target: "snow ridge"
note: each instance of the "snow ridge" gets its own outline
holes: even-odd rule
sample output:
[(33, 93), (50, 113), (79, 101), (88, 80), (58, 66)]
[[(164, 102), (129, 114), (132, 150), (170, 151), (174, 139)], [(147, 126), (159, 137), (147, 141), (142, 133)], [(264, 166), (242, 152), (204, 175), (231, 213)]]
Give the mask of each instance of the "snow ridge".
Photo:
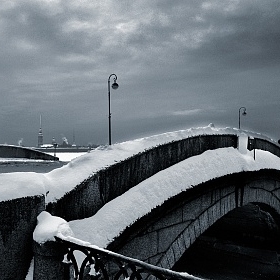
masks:
[(46, 195), (46, 203), (53, 202), (62, 197), (82, 182), (100, 170), (130, 157), (139, 153), (157, 146), (191, 137), (200, 135), (229, 134), (239, 135), (244, 132), (248, 135), (261, 138), (272, 140), (263, 135), (256, 133), (246, 131), (242, 131), (234, 128), (215, 128), (213, 124), (209, 124), (208, 126), (170, 132), (115, 144), (110, 146), (102, 146), (97, 148), (86, 154), (72, 160), (68, 164), (44, 174), (31, 172), (25, 173), (18, 173), (0, 174), (0, 201), (8, 200), (35, 195)]

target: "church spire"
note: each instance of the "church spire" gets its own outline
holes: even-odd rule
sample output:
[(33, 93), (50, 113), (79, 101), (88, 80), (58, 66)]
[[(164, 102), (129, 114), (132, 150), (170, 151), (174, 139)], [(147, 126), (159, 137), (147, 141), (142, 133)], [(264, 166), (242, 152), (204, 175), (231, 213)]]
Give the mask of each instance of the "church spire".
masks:
[(40, 126), (38, 136), (38, 147), (41, 147), (43, 144), (43, 139), (42, 124), (42, 115), (40, 115)]

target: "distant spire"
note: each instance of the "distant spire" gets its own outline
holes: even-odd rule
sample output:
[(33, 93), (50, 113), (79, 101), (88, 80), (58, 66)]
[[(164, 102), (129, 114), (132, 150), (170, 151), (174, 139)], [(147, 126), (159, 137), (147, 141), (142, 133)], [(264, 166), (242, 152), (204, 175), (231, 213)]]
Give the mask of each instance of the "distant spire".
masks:
[(72, 143), (73, 146), (76, 145), (75, 142), (75, 132), (73, 128), (73, 145)]
[(38, 136), (38, 147), (41, 147), (43, 144), (43, 139), (42, 124), (42, 115), (40, 115), (40, 126)]

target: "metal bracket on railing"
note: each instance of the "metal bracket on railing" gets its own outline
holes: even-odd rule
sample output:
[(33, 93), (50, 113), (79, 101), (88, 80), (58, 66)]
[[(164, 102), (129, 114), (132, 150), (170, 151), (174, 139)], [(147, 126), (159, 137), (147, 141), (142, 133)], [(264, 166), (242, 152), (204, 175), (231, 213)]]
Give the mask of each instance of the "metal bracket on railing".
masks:
[(65, 280), (80, 280), (101, 279), (107, 280), (111, 279), (118, 280), (122, 280), (126, 279), (133, 280), (139, 280), (149, 278), (164, 280), (174, 279), (183, 280), (201, 280), (203, 279), (184, 273), (177, 272), (152, 265), (139, 260), (128, 257), (103, 249), (91, 245), (87, 246), (80, 245), (57, 237), (55, 237), (56, 241), (63, 244), (67, 247), (67, 250), (65, 262), (68, 263), (68, 272)]

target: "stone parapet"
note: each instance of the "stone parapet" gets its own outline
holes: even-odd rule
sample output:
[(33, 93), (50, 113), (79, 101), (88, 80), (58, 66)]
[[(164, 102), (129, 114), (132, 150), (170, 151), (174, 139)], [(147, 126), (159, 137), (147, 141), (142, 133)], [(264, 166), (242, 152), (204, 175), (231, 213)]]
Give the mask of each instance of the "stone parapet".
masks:
[(5, 145), (0, 145), (0, 158), (24, 158), (29, 159), (46, 160), (57, 161), (60, 159), (56, 157), (43, 152), (32, 149), (19, 146)]
[(254, 203), (266, 211), (280, 224), (280, 205), (279, 201), (280, 191), (280, 172), (276, 170), (263, 170), (251, 172), (243, 172), (236, 174), (227, 175), (221, 178), (214, 179), (210, 181), (197, 186), (171, 198), (162, 205), (156, 208), (122, 232), (122, 234), (109, 244), (108, 249), (135, 258), (139, 258), (142, 260), (158, 266), (171, 269), (184, 253), (199, 237), (224, 216), (236, 209)]
[(45, 204), (44, 196), (27, 197), (16, 199), (9, 201), (4, 201), (0, 202), (0, 215), (1, 219), (0, 228), (0, 279), (24, 279), (28, 271), (33, 254), (32, 246), (33, 238), (33, 234), (37, 221), (37, 217), (40, 212), (44, 210)]
[[(47, 204), (47, 211), (54, 215), (59, 216), (68, 221), (78, 219), (86, 218), (93, 215), (105, 204), (141, 182), (152, 176), (158, 172), (190, 157), (198, 155), (208, 150), (229, 147), (237, 147), (237, 135), (200, 135), (164, 144), (142, 152), (127, 159), (101, 170), (83, 182), (56, 202)], [(71, 211), (68, 211), (68, 205), (71, 205)]]
[(39, 244), (34, 241), (33, 245), (34, 259), (34, 267), (33, 280), (58, 280), (71, 279), (69, 278), (65, 278), (65, 275), (70, 272), (67, 269), (67, 263), (62, 262), (67, 251), (67, 247), (60, 243), (53, 241), (48, 241), (43, 244)]

